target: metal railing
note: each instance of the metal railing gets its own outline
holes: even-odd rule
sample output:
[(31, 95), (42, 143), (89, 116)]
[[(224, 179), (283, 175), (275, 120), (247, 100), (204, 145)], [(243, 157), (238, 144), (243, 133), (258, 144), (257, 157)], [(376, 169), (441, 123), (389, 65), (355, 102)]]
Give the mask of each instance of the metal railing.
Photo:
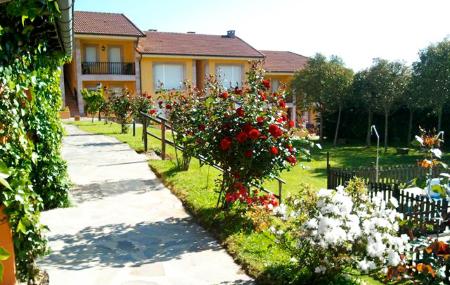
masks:
[(82, 74), (102, 74), (123, 75), (135, 75), (135, 62), (81, 62), (82, 70)]
[[(161, 141), (161, 159), (163, 160), (167, 159), (166, 146), (167, 145), (173, 146), (176, 152), (178, 150), (182, 152), (185, 150), (182, 146), (175, 144), (177, 143), (166, 138), (166, 131), (171, 129), (173, 137), (175, 132), (167, 119), (159, 116), (155, 117), (149, 116), (148, 114), (141, 112), (143, 128), (142, 137), (143, 135), (144, 151), (147, 152), (148, 150), (148, 136), (150, 136), (160, 141)], [(265, 188), (258, 185), (251, 185), (257, 187), (262, 191), (269, 194), (273, 194), (279, 201), (281, 204), (282, 200), (282, 196), (283, 184), (287, 184), (284, 180), (278, 177), (272, 178), (277, 181), (278, 185), (278, 194), (273, 193), (273, 192)], [(161, 135), (153, 133), (148, 130), (149, 122), (152, 122), (160, 125)], [(198, 155), (194, 157), (201, 161), (199, 162), (205, 163), (218, 170), (222, 172), (224, 171), (219, 165), (213, 164), (208, 163), (205, 157)]]

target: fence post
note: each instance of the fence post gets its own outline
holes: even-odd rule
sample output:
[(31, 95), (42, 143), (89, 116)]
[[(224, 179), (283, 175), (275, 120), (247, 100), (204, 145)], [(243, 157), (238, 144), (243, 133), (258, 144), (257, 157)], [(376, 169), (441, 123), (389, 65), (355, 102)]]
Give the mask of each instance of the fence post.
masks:
[(132, 124), (133, 130), (133, 138), (136, 134), (136, 121), (137, 120), (133, 119), (133, 126)]
[(161, 120), (161, 156), (162, 160), (165, 160), (166, 156), (166, 130), (165, 121), (163, 120)]
[(447, 199), (443, 199), (442, 201), (442, 205), (441, 212), (442, 220), (441, 231), (444, 232), (447, 225), (448, 221), (447, 222), (448, 216), (447, 212), (448, 210), (448, 201)]
[(147, 132), (147, 120), (146, 116), (143, 116), (143, 128), (142, 130), (143, 134), (142, 132), (144, 143), (144, 150), (146, 153), (148, 149)]
[(327, 152), (327, 189), (331, 189), (330, 172), (329, 154), (329, 152)]

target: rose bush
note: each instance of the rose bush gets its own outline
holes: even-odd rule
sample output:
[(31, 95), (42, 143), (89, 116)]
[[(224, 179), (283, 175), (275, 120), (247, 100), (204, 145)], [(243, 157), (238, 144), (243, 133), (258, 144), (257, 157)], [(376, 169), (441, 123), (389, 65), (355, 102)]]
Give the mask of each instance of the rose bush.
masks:
[(110, 109), (114, 115), (118, 123), (121, 124), (121, 133), (127, 133), (129, 126), (127, 125), (131, 122), (132, 112), (132, 102), (130, 96), (126, 91), (122, 94), (115, 95), (110, 97), (109, 102)]

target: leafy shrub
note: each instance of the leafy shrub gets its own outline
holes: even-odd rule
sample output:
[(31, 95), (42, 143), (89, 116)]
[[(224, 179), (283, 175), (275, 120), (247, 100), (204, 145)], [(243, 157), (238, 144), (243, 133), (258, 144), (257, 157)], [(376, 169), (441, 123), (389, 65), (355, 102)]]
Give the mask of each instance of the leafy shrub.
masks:
[(95, 114), (99, 112), (104, 104), (105, 104), (105, 100), (103, 94), (103, 89), (101, 88), (96, 89), (98, 90), (92, 90), (84, 89), (81, 91), (83, 99), (85, 102), (85, 106), (86, 112), (91, 114), (92, 118), (92, 123), (94, 120)]
[[(312, 282), (328, 282), (352, 268), (358, 269), (364, 272), (373, 272), (387, 266), (396, 266), (402, 262), (402, 255), (408, 248), (408, 238), (405, 234), (398, 238), (398, 221), (400, 216), (396, 211), (397, 201), (393, 198), (387, 202), (378, 196), (374, 197), (371, 203), (365, 194), (359, 189), (355, 191), (358, 182), (356, 181), (351, 188), (345, 189), (341, 186), (336, 190), (327, 190), (323, 189), (318, 192), (316, 204), (306, 203), (301, 199), (287, 200), (288, 205), (281, 205), (274, 210), (286, 223), (275, 224), (272, 230), (280, 243), (290, 250), (292, 257), (292, 263), (296, 265), (299, 272), (306, 269), (313, 270), (311, 274)], [(352, 194), (360, 193), (357, 199)]]
[(135, 96), (131, 98), (131, 103), (132, 115), (134, 119), (139, 119), (141, 116), (141, 112), (143, 113), (147, 113), (154, 108), (152, 98), (152, 96), (148, 94), (144, 94), (140, 95), (135, 95)]

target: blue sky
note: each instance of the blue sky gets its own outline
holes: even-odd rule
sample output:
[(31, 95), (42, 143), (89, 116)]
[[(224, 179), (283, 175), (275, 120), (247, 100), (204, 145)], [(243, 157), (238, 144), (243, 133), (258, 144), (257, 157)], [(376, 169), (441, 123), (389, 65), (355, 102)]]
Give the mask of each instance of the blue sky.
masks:
[(320, 52), (328, 56), (334, 54), (342, 57), (348, 66), (358, 70), (369, 66), (373, 58), (378, 57), (394, 60), (402, 60), (409, 64), (417, 59), (417, 54), (419, 50), (450, 35), (450, 0), (307, 0), (227, 0), (223, 1), (205, 0), (167, 0), (163, 1), (143, 0), (75, 0), (75, 10), (125, 13), (141, 30), (155, 29), (159, 31), (180, 32), (194, 31), (198, 33), (215, 34), (224, 34), (227, 30), (234, 29), (237, 35), (256, 48), (261, 49), (287, 50), (310, 56)]

